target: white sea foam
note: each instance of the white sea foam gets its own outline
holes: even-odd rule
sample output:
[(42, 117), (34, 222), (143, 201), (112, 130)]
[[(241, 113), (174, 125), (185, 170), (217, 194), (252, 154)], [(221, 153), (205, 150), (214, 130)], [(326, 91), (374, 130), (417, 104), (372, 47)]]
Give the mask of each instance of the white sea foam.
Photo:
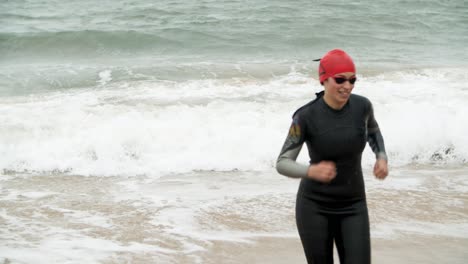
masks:
[(405, 222), (403, 221), (400, 223), (390, 223), (378, 224), (372, 231), (372, 236), (377, 237), (388, 239), (392, 238), (394, 239), (404, 234), (406, 235), (411, 234), (419, 234), (437, 236), (443, 236), (455, 238), (461, 238), (466, 239), (468, 236), (468, 223), (452, 223), (448, 224), (444, 223), (438, 223), (415, 221), (409, 221)]
[(106, 71), (99, 72), (98, 77), (99, 75), (99, 80), (97, 82), (102, 86), (106, 84), (112, 80), (112, 71), (110, 70), (104, 70)]
[[(106, 85), (99, 89), (79, 90), (27, 97), (15, 97), (3, 98), (0, 107), (2, 126), (0, 130), (0, 169), (4, 172), (25, 172), (38, 173), (58, 171), (84, 175), (158, 175), (199, 170), (266, 170), (273, 166), (286, 134), (294, 110), (312, 99), (321, 88), (316, 81), (296, 72), (288, 75), (267, 80), (195, 80), (184, 82), (150, 82), (118, 83)], [(443, 163), (462, 164), (468, 160), (468, 140), (465, 135), (468, 91), (462, 84), (468, 80), (465, 69), (428, 69), (419, 71), (391, 72), (372, 77), (359, 76), (359, 82), (354, 92), (368, 97), (373, 102), (376, 116), (384, 135), (388, 154), (393, 165)], [(367, 147), (364, 157), (364, 164), (371, 164), (373, 155)], [(301, 162), (308, 162), (304, 150), (300, 157)], [(100, 77), (109, 77), (107, 73)]]
[(18, 197), (32, 199), (39, 199), (49, 197), (57, 193), (47, 192), (32, 191), (30, 192), (25, 192), (18, 195)]
[(171, 251), (144, 244), (136, 243), (131, 243), (124, 245), (108, 240), (93, 238), (78, 234), (72, 234), (63, 230), (54, 230), (59, 233), (45, 238), (38, 247), (24, 248), (16, 249), (13, 247), (4, 247), (0, 246), (0, 250), (3, 257), (9, 261), (8, 263), (96, 263), (100, 263), (104, 260), (111, 258), (115, 253), (138, 252), (144, 253), (147, 252), (159, 252), (166, 253)]

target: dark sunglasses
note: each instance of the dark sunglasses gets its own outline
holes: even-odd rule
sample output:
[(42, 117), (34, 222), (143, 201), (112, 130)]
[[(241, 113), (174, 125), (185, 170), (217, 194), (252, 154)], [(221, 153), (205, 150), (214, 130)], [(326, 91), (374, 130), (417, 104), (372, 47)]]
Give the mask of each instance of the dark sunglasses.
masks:
[(355, 77), (349, 78), (349, 79), (342, 77), (332, 77), (335, 81), (338, 84), (342, 84), (346, 82), (347, 81), (349, 81), (350, 84), (354, 85), (355, 81), (356, 83), (357, 78)]

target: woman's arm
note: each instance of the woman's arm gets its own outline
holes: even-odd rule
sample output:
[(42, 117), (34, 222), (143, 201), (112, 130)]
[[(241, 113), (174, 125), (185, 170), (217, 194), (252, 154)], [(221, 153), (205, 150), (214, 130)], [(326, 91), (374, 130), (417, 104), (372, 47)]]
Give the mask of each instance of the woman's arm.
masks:
[(279, 173), (285, 176), (294, 178), (298, 178), (307, 177), (309, 166), (307, 165), (296, 162), (298, 156), (305, 140), (304, 137), (304, 126), (301, 121), (298, 115), (293, 117), (293, 121), (290, 127), (288, 135), (284, 143), (280, 154), (277, 160), (276, 164), (276, 168)]
[(383, 137), (379, 128), (378, 124), (375, 119), (373, 111), (372, 105), (369, 101), (369, 112), (367, 125), (368, 135), (367, 139), (372, 150), (376, 156), (376, 162), (374, 166), (374, 175), (379, 179), (384, 179), (388, 174), (388, 158), (386, 154), (384, 142)]
[(369, 101), (369, 110), (367, 124), (367, 130), (368, 134), (367, 139), (372, 150), (375, 154), (376, 155), (376, 159), (381, 159), (388, 160), (385, 149), (384, 140), (378, 125), (377, 121), (376, 121), (374, 116), (372, 104)]

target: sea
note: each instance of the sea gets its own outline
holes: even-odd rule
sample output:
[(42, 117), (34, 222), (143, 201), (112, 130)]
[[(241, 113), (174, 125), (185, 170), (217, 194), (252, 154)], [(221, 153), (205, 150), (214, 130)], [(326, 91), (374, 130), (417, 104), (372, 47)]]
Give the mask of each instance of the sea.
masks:
[[(370, 99), (386, 144), (390, 173), (384, 181), (376, 180), (371, 171), (376, 158), (368, 146), (365, 150), (362, 163), (369, 207), (372, 241), (379, 242), (381, 254), (373, 253), (374, 263), (390, 263), (389, 258), (398, 259), (398, 263), (468, 263), (468, 2), (464, 0), (327, 1), (323, 0), (228, 0), (126, 0), (118, 1), (0, 0), (0, 263), (247, 263), (230, 247), (217, 250), (218, 243), (232, 243), (233, 247), (256, 244), (259, 238), (275, 241), (298, 240), (294, 217), (295, 198), (299, 181), (279, 175), (275, 169), (276, 159), (287, 135), (294, 111), (311, 100), (323, 89), (318, 80), (318, 59), (331, 49), (344, 49), (355, 61), (358, 80), (353, 91)], [(387, 245), (406, 245), (407, 253), (401, 257)], [(303, 150), (297, 161), (308, 164), (307, 152)], [(303, 254), (299, 242), (290, 251)], [(412, 241), (435, 241), (418, 247)], [(257, 256), (253, 263), (270, 263)], [(274, 257), (275, 250), (262, 249)]]

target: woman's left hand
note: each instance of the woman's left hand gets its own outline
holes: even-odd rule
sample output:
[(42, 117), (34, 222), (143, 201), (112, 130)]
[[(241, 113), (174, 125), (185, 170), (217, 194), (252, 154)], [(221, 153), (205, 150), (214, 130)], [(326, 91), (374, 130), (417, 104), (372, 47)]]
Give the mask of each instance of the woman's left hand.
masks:
[(375, 164), (374, 169), (374, 173), (375, 177), (381, 180), (385, 179), (388, 174), (388, 170), (387, 161), (384, 159), (378, 159)]

